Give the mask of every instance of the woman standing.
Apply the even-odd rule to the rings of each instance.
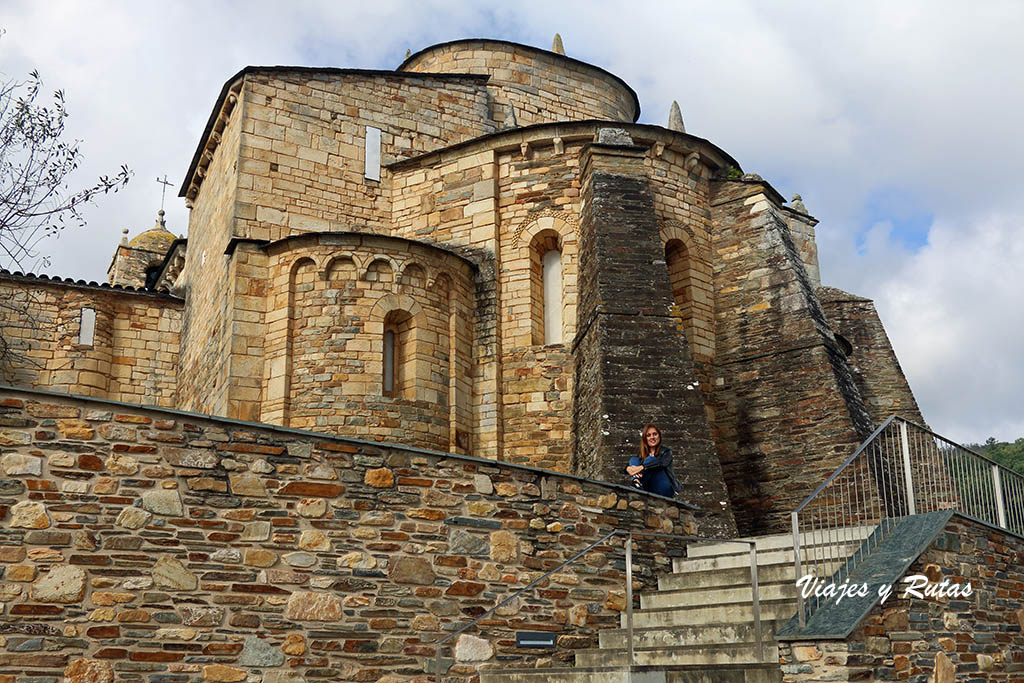
[[[649,492],[672,498],[680,488],[672,469],[672,451],[661,444],[661,432],[656,425],[649,423],[642,430],[641,457],[631,457],[625,472],[632,478],[634,486]]]

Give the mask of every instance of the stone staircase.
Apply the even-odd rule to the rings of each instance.
[[[763,652],[759,659],[754,624],[749,545],[734,543],[712,543],[688,547],[688,558],[675,560],[673,573],[659,578],[659,591],[639,595],[641,607],[633,615],[635,665],[631,673],[627,667],[626,614],[622,615],[620,627],[599,632],[599,648],[577,652],[574,668],[540,668],[481,672],[480,683],[765,683],[782,681],[774,633],[795,614],[797,607],[791,533],[757,538],[759,593]],[[851,540],[867,537],[868,528],[851,533]]]

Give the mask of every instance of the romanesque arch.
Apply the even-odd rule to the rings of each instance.
[[[673,300],[684,325],[686,338],[695,359],[708,360],[714,355],[714,318],[712,280],[713,276],[706,241],[689,226],[676,221],[668,221],[661,226],[660,231]]]
[[[364,329],[371,342],[371,349],[380,360],[381,371],[373,381],[373,385],[379,388],[379,395],[398,399],[413,400],[429,400],[428,389],[420,379],[428,377],[431,363],[431,345],[426,342],[428,337],[426,315],[419,303],[404,294],[390,294],[382,297],[375,303]]]
[[[288,427],[294,395],[297,390],[294,374],[295,370],[294,365],[295,349],[301,345],[301,337],[312,332],[313,321],[309,320],[306,309],[309,304],[317,284],[318,266],[312,258],[304,256],[296,259],[289,269],[287,320],[288,327],[283,358],[283,366],[279,369],[281,376],[279,380],[282,401],[281,410],[282,424]]]
[[[519,324],[527,330],[531,345],[568,344],[575,332],[575,319],[578,248],[578,225],[574,217],[564,212],[544,212],[517,230],[513,238],[522,257],[519,261],[528,267],[528,292],[524,292],[529,298],[529,320]]]

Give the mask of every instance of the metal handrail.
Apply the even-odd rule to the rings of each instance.
[[[862,451],[866,449],[879,434],[896,419],[920,431],[947,442],[976,457],[984,460],[1000,469],[1018,475],[1015,471],[979,452],[952,441],[926,427],[896,415],[890,415],[881,425],[821,484],[795,508],[793,512],[799,512],[807,505],[853,461]]]
[[[892,415],[883,422],[835,471],[794,509],[793,513],[799,513],[831,483],[838,477],[840,473],[862,453],[886,427],[896,419],[896,415]]]
[[[573,563],[588,552],[614,536],[626,535],[626,540],[624,544],[626,569],[625,574],[625,583],[627,622],[626,628],[628,660],[627,667],[631,671],[634,665],[633,630],[632,561],[632,542],[634,536],[640,536],[670,538],[679,541],[697,541],[719,543],[742,543],[750,546],[752,602],[758,662],[764,662],[763,644],[757,571],[757,553],[755,541],[746,539],[726,539],[685,536],[653,532],[613,530],[518,591],[507,597],[490,609],[436,643],[435,651],[435,683],[441,683],[441,653],[443,645],[474,626],[497,610],[533,588],[560,570]]]
[[[941,436],[928,428],[894,415],[885,420],[848,458],[791,513],[796,579],[802,577],[802,556],[806,553],[809,564],[822,564],[826,572],[836,571],[837,577],[844,578],[869,549],[880,543],[896,519],[921,512],[949,509],[1018,534],[1024,532],[1024,477],[987,457]],[[803,594],[798,592],[798,621],[802,628],[815,608],[817,600],[808,609]],[[858,546],[851,556],[840,545],[854,542]],[[858,522],[867,536],[862,538],[855,531]],[[801,513],[809,518],[801,529]],[[803,544],[807,534],[811,543]]]

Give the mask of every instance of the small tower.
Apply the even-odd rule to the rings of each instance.
[[[155,284],[157,272],[175,238],[173,234],[167,230],[164,219],[164,210],[160,209],[154,227],[127,241],[127,229],[113,256],[108,272],[108,284],[137,288],[152,288]]]

